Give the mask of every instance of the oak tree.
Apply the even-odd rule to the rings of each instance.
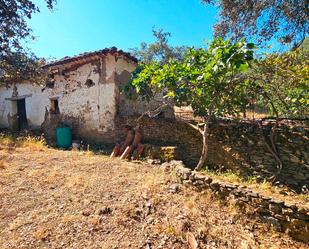
[[[171,36],[171,32],[166,32],[162,29],[153,29],[152,32],[155,41],[151,43],[142,42],[139,48],[133,48],[129,51],[141,62],[148,64],[154,61],[161,63],[167,63],[170,59],[174,59],[181,60],[183,56],[184,52],[186,48],[185,46],[171,46],[169,43],[169,39]]]
[[[8,85],[12,83],[31,78],[31,77],[40,75],[40,69],[41,61],[32,53],[23,47],[23,42],[28,39],[32,39],[31,33],[31,29],[28,25],[27,20],[31,19],[32,15],[40,11],[37,5],[32,0],[0,0],[0,85]],[[46,4],[49,9],[52,9],[57,0],[45,0]]]
[[[309,4],[307,0],[252,0],[222,0],[218,1],[214,0],[202,0],[203,3],[217,5],[219,12],[219,19],[217,23],[214,27],[216,36],[221,37],[232,36],[237,39],[245,37],[255,41],[259,44],[265,44],[273,38],[284,44],[300,45],[307,35],[308,37],[309,25],[309,14],[308,7]]]

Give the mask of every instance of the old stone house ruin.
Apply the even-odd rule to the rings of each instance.
[[[52,79],[44,86],[39,86],[31,82],[18,83],[8,88],[0,86],[0,128],[8,128],[14,130],[25,129],[42,129],[46,137],[55,139],[55,128],[64,124],[70,126],[73,130],[73,138],[82,139],[87,142],[106,143],[113,143],[118,140],[121,135],[120,128],[122,124],[129,124],[136,125],[136,118],[141,114],[162,105],[162,98],[158,98],[149,103],[128,100],[120,93],[120,88],[130,80],[131,74],[137,64],[137,60],[129,54],[115,48],[111,48],[94,52],[86,53],[73,57],[66,57],[61,60],[53,62],[45,66],[50,73]],[[208,163],[219,168],[229,169],[242,175],[256,175],[265,179],[277,173],[276,162],[265,144],[271,126],[266,125],[261,128],[253,124],[247,123],[232,123],[228,122],[210,124]],[[181,159],[189,166],[194,167],[200,156],[202,140],[200,133],[182,121],[175,120],[173,110],[165,109],[159,118],[152,119],[146,118],[141,119],[145,143],[159,146],[158,156],[164,160]],[[298,191],[308,186],[309,178],[308,128],[283,126],[277,131],[277,149],[284,166],[278,180]]]
[[[160,101],[155,100],[150,103],[138,102],[131,101],[122,96],[119,89],[130,80],[131,73],[135,68],[137,64],[137,59],[130,54],[113,47],[94,52],[86,53],[73,57],[66,57],[62,59],[46,65],[45,67],[50,73],[50,81],[44,86],[39,86],[31,82],[16,83],[13,87],[0,87],[0,127],[14,130],[18,130],[26,128],[31,129],[43,129],[46,135],[52,138],[54,135],[54,130],[57,126],[65,124],[73,127],[73,135],[90,141],[101,142],[114,142],[116,132],[118,127],[116,122],[117,116],[135,116],[140,114],[147,110],[160,105]],[[170,111],[165,113],[166,117],[172,117],[173,113]]]

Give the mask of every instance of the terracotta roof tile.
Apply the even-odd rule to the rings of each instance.
[[[135,57],[129,53],[122,50],[118,50],[116,47],[112,47],[110,48],[106,48],[101,50],[90,52],[81,53],[81,54],[72,57],[66,56],[59,60],[53,61],[43,66],[43,68],[46,68],[64,64],[80,60],[82,59],[91,57],[97,55],[105,55],[109,53],[112,54],[116,54],[116,53],[124,56],[136,63],[138,62],[137,58]]]

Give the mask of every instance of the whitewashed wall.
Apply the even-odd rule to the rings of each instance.
[[[44,131],[48,132],[52,138],[54,135],[54,129],[58,126],[60,122],[69,124],[75,127],[74,132],[81,136],[94,138],[106,134],[112,135],[105,140],[107,140],[113,136],[112,134],[117,128],[115,122],[116,115],[133,115],[140,114],[147,110],[151,110],[161,104],[160,99],[150,103],[129,101],[121,95],[118,87],[127,83],[131,76],[131,72],[135,69],[136,64],[129,60],[121,56],[107,54],[106,56],[91,58],[91,61],[77,62],[79,65],[73,62],[54,67],[53,70],[59,70],[54,79],[54,85],[49,84],[42,91],[42,87],[32,85],[23,83],[17,85],[18,95],[32,95],[26,98],[26,109],[28,121],[30,128],[38,128],[43,127]],[[0,127],[13,127],[10,123],[10,117],[17,113],[11,101],[4,99],[12,97],[13,88],[0,87]],[[60,113],[55,115],[50,112],[51,104],[51,99],[58,99]],[[86,80],[90,80],[94,83],[90,86],[86,84]]]
[[[75,62],[58,67],[60,73],[55,75],[54,81],[54,85],[51,84],[43,89],[42,87],[24,83],[22,84],[17,84],[18,95],[32,95],[26,98],[26,109],[29,128],[39,128],[43,125],[44,129],[51,129],[48,132],[53,136],[53,129],[61,122],[71,124],[76,126],[79,133],[98,135],[109,133],[115,129],[115,120],[119,107],[118,103],[119,99],[118,79],[123,73],[130,76],[130,72],[135,69],[135,63],[120,56],[116,58],[116,55],[109,54],[102,57],[98,57],[91,61],[78,66]],[[12,101],[4,99],[12,97],[13,88],[0,87],[0,127],[13,128],[9,118],[16,114],[16,104],[12,106]],[[58,99],[60,115],[54,115],[50,113],[51,103],[51,99]],[[86,84],[86,80],[92,80],[93,84],[90,86]]]
[[[80,125],[90,130],[95,129],[103,132],[114,128],[115,102],[115,83],[108,83],[100,82],[100,76],[98,66],[97,64],[87,63],[72,71],[66,72],[62,75],[57,75],[55,78],[55,84],[53,88],[46,88],[44,92],[46,92],[50,98],[58,98],[60,113],[63,117],[76,117],[79,121]],[[90,79],[94,82],[93,86],[88,87],[85,82]]]
[[[25,98],[26,108],[28,123],[31,128],[39,128],[44,120],[45,114],[45,107],[49,108],[49,100],[46,94],[41,91],[42,87],[28,83],[24,83],[22,84],[17,84],[17,89],[19,96],[24,95],[32,95],[29,97]],[[0,87],[0,128],[8,128],[12,125],[10,119],[17,113],[16,102],[10,100],[6,100],[6,98],[11,98],[12,96],[13,88]]]

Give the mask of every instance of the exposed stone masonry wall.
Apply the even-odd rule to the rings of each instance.
[[[274,158],[267,148],[266,142],[270,144],[269,139],[269,133],[271,126],[265,125],[261,128],[256,125],[245,123],[219,122],[210,124],[209,149],[208,160],[207,164],[216,169],[223,170],[229,169],[245,177],[254,175],[260,180],[266,179],[276,174],[278,170]],[[298,191],[305,187],[309,188],[309,133],[308,128],[294,127],[294,128],[284,125],[279,128],[276,137],[276,143],[279,155],[283,164],[283,168],[277,178],[279,182],[287,185]],[[141,123],[144,133],[146,143],[168,146],[177,146],[177,153],[176,158],[184,161],[187,166],[193,168],[197,162],[199,158],[201,150],[202,140],[201,134],[184,122],[167,119],[155,118],[157,119],[142,118]],[[136,117],[118,117],[116,121],[116,126],[118,130],[116,137],[121,138],[121,134],[119,128],[121,124],[129,124],[136,125]]]
[[[194,187],[199,190],[208,190],[212,191],[221,198],[225,198],[233,202],[239,206],[248,205],[254,208],[255,214],[259,215],[262,221],[271,224],[276,230],[287,233],[292,237],[309,244],[309,209],[304,207],[299,206],[270,198],[243,186],[221,182],[212,179],[212,178],[184,167],[178,162],[173,162],[164,164],[165,166],[175,170],[177,177],[182,184]]]

